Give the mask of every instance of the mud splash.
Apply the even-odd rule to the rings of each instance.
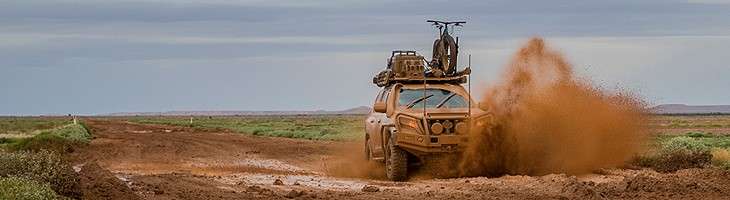
[[[542,38],[532,38],[518,51],[513,59],[502,73],[497,83],[486,89],[482,101],[488,105],[494,116],[493,126],[476,131],[470,138],[471,143],[459,165],[461,176],[497,176],[505,174],[540,175],[553,173],[584,174],[599,168],[617,167],[631,159],[640,149],[646,130],[644,123],[646,119],[643,102],[630,93],[612,92],[593,85],[587,80],[577,78],[570,63],[558,52],[548,48]]]
[[[338,153],[335,154],[334,159],[325,162],[321,170],[327,174],[333,176],[347,178],[361,178],[379,180],[387,180],[387,177],[385,173],[385,167],[382,162],[372,161],[366,161],[364,154],[364,145],[353,144],[347,148],[337,149]]]

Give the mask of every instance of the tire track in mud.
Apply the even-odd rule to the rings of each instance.
[[[348,171],[335,169],[346,165],[334,166],[338,159],[352,152],[361,150],[356,143],[324,141],[316,141],[261,137],[234,133],[204,131],[191,128],[156,125],[145,125],[123,122],[100,120],[90,120],[88,124],[91,128],[95,138],[88,147],[81,149],[75,153],[76,167],[81,168],[87,164],[97,164],[119,177],[141,196],[149,198],[166,194],[156,186],[140,184],[137,180],[162,184],[184,180],[189,183],[180,183],[179,188],[197,188],[208,193],[222,192],[227,194],[231,192],[246,192],[249,187],[237,188],[232,186],[249,186],[260,185],[271,186],[275,179],[281,179],[285,185],[295,185],[319,189],[345,191],[358,190],[368,183],[364,181],[344,178],[335,178],[325,175],[330,171]],[[174,198],[186,198],[194,193],[186,193]],[[148,187],[152,187],[152,192],[148,192]],[[177,189],[167,188],[173,192]],[[176,196],[185,192],[179,191]],[[277,195],[274,193],[263,196]]]
[[[89,146],[77,149],[73,154],[73,161],[82,175],[85,195],[96,198],[126,198],[136,196],[145,199],[279,199],[296,198],[319,199],[417,199],[428,198],[445,199],[454,198],[503,199],[507,198],[574,199],[698,198],[709,199],[722,199],[730,195],[730,171],[718,169],[695,169],[681,170],[674,173],[658,173],[645,169],[606,169],[594,174],[579,177],[561,174],[550,174],[542,176],[505,176],[497,178],[476,177],[445,179],[423,179],[406,182],[394,182],[364,178],[375,177],[383,171],[381,164],[365,163],[359,159],[362,154],[362,144],[349,142],[313,141],[282,138],[268,138],[216,131],[212,132],[183,127],[156,125],[144,125],[90,118],[87,122],[91,128],[94,138]],[[364,186],[375,186],[374,190],[362,191]],[[278,178],[282,182],[273,184]],[[116,185],[110,180],[118,180]]]

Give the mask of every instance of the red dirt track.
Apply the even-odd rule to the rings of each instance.
[[[450,198],[489,199],[635,199],[639,198],[704,199],[727,199],[730,195],[730,171],[719,169],[688,169],[670,173],[659,173],[646,169],[604,169],[592,174],[577,177],[560,174],[551,174],[543,176],[505,176],[497,178],[475,177],[447,179],[430,179],[423,175],[415,174],[413,180],[406,182],[393,182],[382,180],[382,164],[371,164],[361,161],[363,144],[348,142],[317,141],[251,136],[237,133],[201,131],[192,128],[157,125],[142,125],[96,118],[87,120],[94,138],[89,146],[77,149],[73,155],[74,164],[81,176],[85,198],[92,199],[285,199],[289,198],[306,199],[417,199],[428,198],[443,199]],[[364,186],[375,186],[370,188],[377,191],[363,191]],[[277,179],[281,180],[279,185],[274,183]]]

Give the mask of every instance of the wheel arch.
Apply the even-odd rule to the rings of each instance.
[[[391,137],[395,137],[395,134],[393,134],[396,130],[395,126],[391,124],[387,124],[389,125],[385,125],[381,126],[380,133],[381,133],[380,138],[381,136],[381,144],[380,144],[383,149],[386,149],[387,147],[387,142]]]

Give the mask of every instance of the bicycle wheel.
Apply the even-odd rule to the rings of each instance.
[[[432,62],[429,64],[433,65],[430,67],[437,69],[442,69],[442,63],[441,58],[443,58],[443,46],[440,39],[436,39],[434,42],[432,52]]]
[[[444,70],[447,75],[451,75],[452,74],[456,71],[457,61],[457,56],[458,52],[457,48],[456,43],[452,36],[446,34],[442,36],[441,40],[440,40],[442,44],[443,52],[442,54],[444,58],[446,58],[447,62],[442,63],[445,69]]]

